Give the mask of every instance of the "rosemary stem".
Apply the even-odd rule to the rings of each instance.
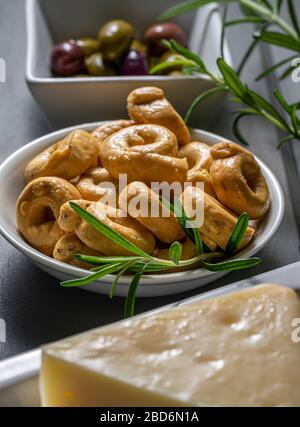
[[[259,113],[260,115],[269,121],[273,124],[278,128],[286,132],[289,131],[287,132],[293,133],[293,132],[290,128],[288,129],[281,123],[275,118],[271,116],[271,115],[266,112],[262,110]]]
[[[176,265],[173,261],[164,260],[157,258],[153,257],[153,262],[157,263],[171,267],[176,267],[187,266],[192,265],[198,262],[213,258],[217,258],[224,257],[224,253],[220,252],[213,252],[209,253],[205,253],[189,259],[187,260],[182,260],[178,262],[180,263]]]
[[[253,11],[258,13],[263,16],[268,20],[276,24],[283,30],[293,38],[299,42],[299,38],[297,32],[284,20],[278,15],[274,13],[269,9],[257,3],[252,0],[240,0],[240,3],[246,7],[253,10]]]

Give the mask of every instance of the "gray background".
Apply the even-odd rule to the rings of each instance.
[[[0,237],[0,318],[5,319],[7,328],[7,342],[0,345],[0,358],[4,358],[30,349],[50,341],[90,328],[122,318],[124,299],[115,297],[111,302],[106,296],[86,292],[76,289],[62,289],[56,280],[39,270],[28,260]],[[24,80],[25,55],[26,47],[24,8],[24,0],[0,0],[0,56],[7,61],[7,84],[0,84],[0,158],[1,162],[18,148],[35,138],[53,130],[50,126],[29,93]],[[140,312],[181,299],[211,288],[223,285],[299,260],[299,243],[282,161],[282,153],[276,150],[278,135],[272,127],[258,119],[245,119],[244,128],[251,141],[251,148],[276,174],[284,190],[286,201],[286,212],[279,230],[260,254],[263,261],[261,265],[248,271],[232,273],[217,282],[195,291],[163,298],[141,299],[137,302],[137,311]],[[239,28],[229,32],[229,43],[236,64],[237,63],[249,38],[249,31]],[[230,138],[232,118],[228,101],[222,106],[218,118],[210,129],[215,132]],[[252,82],[254,77],[262,70],[263,55],[257,51],[246,68],[243,79]],[[285,88],[291,97],[300,98],[300,84],[293,84],[290,80],[285,83]],[[266,82],[256,86],[266,94]],[[279,50],[275,55],[282,55]],[[0,205],[0,209],[6,208]]]

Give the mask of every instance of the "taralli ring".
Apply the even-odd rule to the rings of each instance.
[[[166,98],[162,89],[155,87],[141,87],[131,92],[127,99],[127,107],[129,116],[137,123],[154,124],[160,125],[172,131],[176,135],[179,145],[188,144],[191,140],[189,131],[182,118]]]
[[[17,202],[16,214],[18,227],[25,240],[32,246],[41,252],[52,257],[54,248],[58,240],[64,235],[64,231],[60,229],[57,222],[60,212],[60,208],[65,202],[80,197],[80,194],[74,186],[65,180],[57,177],[42,177],[31,181],[25,188],[20,195]]]
[[[200,227],[199,227],[202,234],[212,241],[216,243],[216,245],[225,250],[232,232],[237,221],[237,217],[231,213],[227,208],[208,194],[201,190],[195,187],[189,187],[181,194],[181,202],[188,216],[194,219],[194,212],[191,210],[196,206],[201,207],[202,205],[204,217],[204,221]],[[248,227],[238,249],[241,249],[249,244],[255,232],[255,231],[252,227]]]
[[[225,146],[219,148],[216,145],[212,153],[214,160],[210,170],[213,186],[219,200],[238,215],[244,212],[248,214],[250,219],[258,219],[264,216],[269,209],[270,201],[269,189],[260,168],[253,155],[245,150],[239,152],[233,147],[233,151],[228,149],[228,156],[226,156]],[[221,152],[221,158],[216,157]]]
[[[245,153],[252,154],[250,151],[239,145],[230,141],[222,141],[224,142],[217,143],[210,147],[210,154],[212,159],[214,160],[218,159],[225,158],[241,153]]]
[[[116,200],[117,183],[114,179],[105,168],[101,167],[96,167],[88,170],[82,175],[79,178],[75,185],[84,199],[91,201],[99,201],[99,199],[104,198],[111,199]]]
[[[99,202],[88,202],[79,200],[75,202],[85,207],[88,212],[116,231],[145,252],[151,254],[155,247],[155,238],[143,225],[133,218],[122,214],[121,210]],[[62,206],[58,223],[61,228],[66,231],[75,233],[80,240],[87,246],[92,249],[103,253],[107,255],[115,256],[120,255],[125,256],[132,255],[131,253],[101,234],[86,222],[81,219],[70,207],[68,202]]]
[[[186,158],[189,166],[189,170],[187,176],[187,181],[191,182],[195,185],[200,182],[204,182],[204,191],[215,197],[215,192],[213,188],[209,171],[213,160],[211,156],[210,148],[207,144],[200,142],[192,142],[179,148],[178,156],[181,158]]]
[[[98,142],[90,133],[82,130],[75,130],[69,134],[62,140],[49,147],[30,161],[25,170],[25,179],[28,182],[38,177],[47,176],[55,176],[69,180],[80,175],[90,168],[97,165],[99,155]]]
[[[131,126],[135,124],[134,121],[128,120],[116,120],[107,123],[98,127],[91,132],[91,135],[97,139],[100,143],[106,139],[109,136],[124,128]]]
[[[184,233],[176,218],[169,210],[162,206],[158,195],[149,188],[143,182],[133,182],[123,189],[119,197],[119,206],[131,216],[135,218],[157,237],[160,241],[167,243],[171,243],[176,240],[180,240],[184,237]]]
[[[94,250],[89,248],[82,242],[81,242],[75,234],[65,234],[56,244],[53,253],[53,258],[59,261],[67,263],[78,267],[85,268],[90,268],[90,265],[74,258],[76,254],[95,256],[103,256],[103,253]]]
[[[175,135],[170,131],[162,126],[146,124],[147,125],[136,125],[123,129],[107,138],[100,146],[100,156],[103,165],[115,179],[118,179],[120,174],[127,174],[128,182],[137,181],[141,181],[146,183],[157,182],[184,182],[186,178],[188,167],[186,159],[180,159],[176,157],[178,153],[178,148]]]

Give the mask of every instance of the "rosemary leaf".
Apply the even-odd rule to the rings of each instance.
[[[171,40],[167,42],[169,43],[169,48],[174,52],[188,59],[199,67],[199,72],[203,72],[207,71],[204,61],[196,54],[183,46],[174,40],[172,38]]]
[[[226,22],[225,25],[227,27],[233,26],[241,24],[254,24],[252,23],[261,24],[265,22],[262,18],[261,18],[257,16],[251,16],[244,18],[240,18],[232,20]]]
[[[280,82],[281,81],[287,78],[293,71],[294,69],[295,71],[295,66],[291,65],[289,65],[281,74],[279,77]]]
[[[284,143],[292,141],[292,140],[296,138],[292,135],[288,135],[290,136],[287,136],[283,138],[280,140],[278,145],[277,148],[280,149]]]
[[[189,123],[188,122],[192,113],[195,109],[201,103],[206,99],[219,92],[223,92],[227,90],[225,85],[219,85],[221,86],[216,86],[209,89],[202,93],[197,97],[195,99],[190,106],[187,111],[184,117],[184,119],[185,123]]]
[[[255,80],[258,81],[265,77],[279,68],[287,63],[291,63],[291,62],[295,57],[295,55],[293,55],[273,65],[267,69],[257,76]]]
[[[224,6],[222,15],[222,19],[221,36],[220,49],[221,57],[224,57],[225,41],[226,23],[227,16],[228,10],[228,5],[227,2]]]
[[[231,271],[249,268],[257,265],[261,263],[261,259],[257,257],[252,257],[254,258],[244,259],[239,259],[223,261],[218,263],[208,263],[204,261],[201,262],[202,266],[208,270],[213,272],[224,271]]]
[[[248,88],[247,87],[247,92],[250,97],[252,98],[255,105],[259,110],[267,112],[268,114],[280,123],[283,128],[287,131],[289,131],[289,126],[279,112],[266,100],[259,94]]]
[[[179,199],[175,199],[173,204],[170,203],[165,199],[161,197],[160,199],[162,204],[174,214],[177,220],[188,238],[195,244],[196,248],[198,254],[202,254],[204,250],[204,247],[199,228],[195,225],[193,223],[192,219],[187,216],[181,203]]]
[[[231,92],[241,99],[247,104],[252,101],[249,97],[247,92],[247,88],[244,85],[235,71],[227,64],[223,58],[219,58],[217,61],[217,64],[221,73],[225,81]]]
[[[279,90],[275,90],[274,93],[274,95],[278,101],[287,113],[290,115],[291,110],[290,107],[290,106]]]
[[[150,75],[152,75],[160,73],[162,71],[168,70],[170,68],[177,67],[192,66],[195,64],[194,63],[183,58],[184,59],[178,59],[170,61],[165,61],[158,64],[151,68],[150,73]]]
[[[111,288],[109,294],[110,299],[114,298],[116,287],[121,277],[125,274],[128,269],[136,263],[136,262],[134,259],[133,261],[129,261],[126,263],[125,263],[123,267],[118,273],[115,277],[112,283]]]
[[[300,27],[297,16],[297,12],[295,7],[294,0],[287,0],[287,4],[290,17],[293,24],[294,28],[300,38]]]
[[[145,272],[149,273],[153,273],[165,271],[172,269],[176,267],[176,264],[172,262],[174,261],[169,261],[169,264],[164,263],[162,259],[162,263],[159,263],[157,259],[155,257],[155,261],[154,261],[147,265]],[[135,272],[143,265],[145,264],[145,260],[144,262],[140,262],[136,263],[131,267],[130,266],[130,271]]]
[[[169,259],[175,263],[177,266],[182,256],[182,245],[180,242],[176,241],[172,243],[169,249]]]
[[[300,41],[295,40],[293,37],[287,34],[277,32],[273,31],[264,31],[260,32],[255,32],[254,37],[265,43],[285,48],[296,52],[300,52]]]
[[[198,227],[195,227],[191,230],[193,230],[194,236],[194,241],[196,248],[197,254],[202,254],[204,251],[204,246],[200,231]],[[208,248],[205,246],[206,252]]]
[[[91,283],[107,275],[118,271],[122,268],[123,264],[121,263],[115,263],[104,267],[100,270],[83,278],[64,281],[60,283],[62,287],[74,287],[86,285]]]
[[[245,139],[240,130],[239,125],[240,120],[245,117],[248,116],[255,114],[256,113],[246,112],[240,112],[236,117],[234,121],[232,126],[233,128],[233,132],[235,136],[240,142],[246,146],[250,145],[249,144],[247,140]]]
[[[130,317],[134,315],[135,302],[136,298],[136,292],[141,278],[145,271],[147,266],[150,263],[146,263],[138,270],[134,276],[129,289],[126,299],[125,303],[124,316],[126,318]]]
[[[172,7],[171,7],[163,13],[158,17],[158,21],[167,21],[174,17],[194,10],[202,6],[206,5],[210,3],[215,3],[215,0],[195,0],[191,1],[185,1],[178,4]]]
[[[108,264],[118,262],[125,262],[134,260],[138,261],[144,258],[140,257],[126,256],[104,256],[102,257],[85,255],[79,254],[75,254],[74,258],[80,261],[88,263],[97,265],[102,264]]]
[[[242,213],[239,217],[232,232],[225,250],[226,255],[231,256],[236,252],[239,247],[239,246],[243,239],[247,230],[249,222],[249,217],[247,213]]]

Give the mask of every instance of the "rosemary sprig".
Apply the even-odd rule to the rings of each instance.
[[[281,2],[276,1],[271,4],[268,2],[261,0],[192,0],[182,2],[170,8],[161,14],[158,19],[160,21],[166,21],[174,17],[197,9],[211,3],[216,3],[224,5],[231,3],[237,3],[240,5],[241,9],[245,16],[243,20],[238,20],[237,24],[253,22],[256,18],[257,21],[270,23],[276,26],[296,40],[299,39],[299,26],[293,0],[287,0],[290,6],[289,11],[292,22],[292,26],[280,16]],[[235,24],[231,22],[231,26]]]
[[[235,72],[221,57],[217,64],[221,75],[221,79],[210,72],[205,65],[203,60],[174,42],[168,43],[168,47],[175,53],[190,62],[194,60],[194,65],[184,66],[185,75],[197,73],[205,74],[214,81],[215,86],[198,96],[187,111],[185,118],[187,122],[193,110],[204,100],[218,92],[227,92],[234,95],[232,101],[247,106],[247,108],[241,108],[236,111],[236,117],[233,123],[233,131],[237,139],[244,144],[248,144],[243,136],[239,127],[241,120],[247,116],[259,116],[270,122],[278,128],[287,133],[279,143],[279,147],[285,142],[295,139],[300,141],[300,129],[298,109],[294,109],[292,103],[287,110],[289,124],[281,113],[280,106],[270,108],[270,103],[257,93],[250,89],[240,81],[240,93],[236,93],[239,76],[247,61],[257,45],[261,42],[285,48],[293,54],[278,62],[258,75],[255,80],[259,80],[276,71],[288,64],[278,78],[283,79],[290,75],[295,68],[292,61],[300,55],[300,24],[298,19],[294,0],[286,0],[290,23],[286,21],[281,15],[282,0],[269,1],[265,0],[192,0],[181,2],[165,11],[157,20],[164,21],[212,3],[216,3],[223,8],[222,21],[221,54],[224,50],[224,41],[225,29],[237,25],[254,24],[253,39]],[[227,20],[227,8],[232,3],[237,3],[240,7],[242,17],[232,20]],[[165,68],[165,63],[159,63],[160,70]],[[151,71],[154,75],[159,70],[155,67]],[[268,30],[272,26],[274,30]],[[234,77],[230,81],[229,77]]]
[[[284,104],[288,116],[289,122],[282,113],[280,109],[275,107],[258,93],[251,89],[245,84],[242,81],[235,70],[229,66],[223,58],[218,58],[217,63],[221,77],[217,77],[213,73],[208,72],[202,58],[195,59],[196,54],[189,51],[175,41],[164,41],[169,49],[183,56],[186,55],[189,60],[194,61],[194,68],[200,73],[205,74],[211,78],[215,82],[215,87],[206,91],[196,98],[188,110],[185,116],[185,121],[188,121],[193,110],[202,102],[207,98],[219,91],[223,91],[232,95],[231,100],[242,106],[235,112],[236,116],[233,125],[233,131],[237,139],[244,144],[248,144],[246,140],[243,136],[239,126],[241,119],[247,116],[258,116],[270,122],[278,128],[284,131],[286,135],[279,143],[279,147],[284,142],[289,140],[296,139],[300,140],[300,121],[297,115],[298,105],[296,109],[294,104],[289,104],[278,90],[273,96],[281,108]]]
[[[128,250],[134,254],[133,256],[104,256],[100,257],[77,254],[75,258],[84,262],[96,266],[86,277],[61,282],[62,287],[72,287],[86,285],[95,281],[109,274],[116,273],[109,294],[111,299],[114,296],[116,287],[121,277],[125,274],[129,272],[134,274],[125,303],[125,309],[124,313],[126,317],[133,315],[137,289],[140,280],[146,272],[158,272],[165,271],[179,267],[189,267],[200,266],[210,271],[219,271],[243,269],[251,267],[261,262],[259,258],[254,257],[249,259],[233,260],[221,260],[226,255],[222,252],[203,252],[203,246],[200,232],[198,228],[190,228],[193,223],[191,219],[187,217],[183,207],[179,201],[175,201],[173,205],[163,199],[163,203],[175,216],[179,221],[188,238],[195,242],[198,254],[196,257],[186,260],[181,260],[182,252],[182,244],[179,242],[174,242],[169,249],[169,260],[165,260],[157,258],[145,253],[114,230],[108,227],[101,221],[73,202],[69,202],[72,209],[84,220],[103,235],[119,245],[124,249]],[[230,240],[233,252],[243,238],[246,230],[244,226],[237,225],[234,229]],[[238,224],[244,224],[244,217],[239,219]]]
[[[258,78],[262,78],[281,67],[287,62],[291,63],[292,59],[299,57],[300,49],[300,24],[298,19],[294,0],[286,0],[290,23],[288,22],[280,15],[283,2],[280,0],[275,0],[272,2],[264,0],[193,0],[179,3],[164,12],[157,20],[162,21],[167,20],[178,15],[183,14],[204,6],[210,3],[216,3],[224,8],[222,32],[222,38],[224,38],[225,28],[231,27],[237,25],[245,25],[254,24],[255,30],[253,34],[254,41],[250,45],[243,58],[240,65],[237,69],[239,74],[259,41],[277,46],[283,47],[294,52],[293,56],[279,62],[262,73]],[[226,20],[227,9],[230,3],[235,3],[239,4],[242,15],[241,17],[233,20]],[[280,78],[285,78],[293,71],[294,67],[290,65],[282,74]],[[276,27],[279,31],[267,31],[270,26]],[[223,48],[223,44],[221,44],[221,53]]]

